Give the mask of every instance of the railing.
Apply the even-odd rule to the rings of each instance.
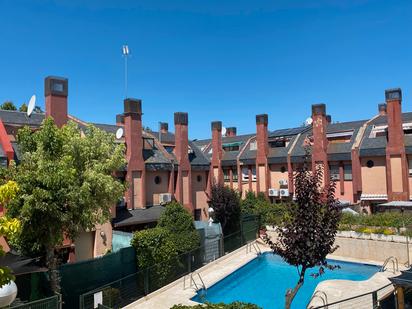
[[[216,243],[209,243],[207,247],[203,246],[152,266],[136,273],[120,279],[88,292],[81,295],[79,299],[79,307],[82,309],[90,309],[95,308],[95,299],[101,300],[102,305],[114,308],[119,308],[127,305],[146,295],[151,293],[183,277],[184,288],[186,288],[186,277],[189,276],[190,286],[194,285],[197,290],[206,289],[204,282],[196,270],[213,261],[206,259],[206,255],[210,256],[210,248],[217,250],[215,259],[219,258],[236,250],[251,242],[251,234],[256,239],[258,230],[255,227],[253,230],[241,231],[228,235],[223,238],[217,240]],[[197,283],[194,276],[199,280]],[[260,251],[258,247],[253,248]]]
[[[261,255],[262,253],[260,248],[257,242],[255,241],[251,241],[253,242],[248,243],[246,247],[246,252],[247,254],[253,251],[251,250],[254,249],[254,251],[255,251],[257,255]]]
[[[325,307],[323,308],[328,309],[327,304],[328,303],[327,298],[327,294],[325,292],[318,290],[312,295],[312,296],[309,302],[309,304],[311,303],[313,299],[317,299],[315,298],[321,299],[322,302]]]
[[[390,262],[392,262],[393,269],[393,273],[396,274],[399,270],[398,259],[396,258],[397,257],[391,256],[387,258],[383,264],[380,270],[380,272],[384,272],[386,269],[387,264]]]
[[[60,294],[56,294],[56,295],[47,298],[34,301],[26,303],[16,304],[17,305],[12,305],[8,308],[19,309],[61,309],[62,307],[62,298]]]
[[[330,303],[325,303],[322,299],[323,305],[318,306],[314,306],[309,304],[307,307],[309,309],[349,309],[355,308],[360,309],[375,309],[380,308],[381,305],[389,296],[394,295],[394,289],[392,284],[389,284],[379,289],[371,292],[369,292],[342,300]],[[312,296],[311,301],[315,298]],[[393,308],[389,306],[385,308]],[[391,299],[388,300],[391,301]]]

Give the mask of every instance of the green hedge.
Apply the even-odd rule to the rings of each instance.
[[[256,305],[248,303],[236,302],[229,304],[220,303],[216,304],[211,304],[209,303],[196,305],[192,306],[182,305],[175,305],[170,309],[262,309]]]

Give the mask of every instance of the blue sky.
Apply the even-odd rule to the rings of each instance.
[[[129,63],[129,96],[143,99],[144,124],[156,130],[158,121],[167,121],[173,131],[173,112],[179,111],[189,112],[189,133],[191,138],[206,138],[210,136],[210,121],[221,120],[225,126],[236,126],[239,133],[255,132],[255,114],[269,113],[269,127],[273,129],[299,126],[310,114],[311,103],[325,102],[334,120],[341,121],[369,118],[377,112],[377,104],[384,100],[384,89],[394,87],[402,87],[404,96],[403,110],[412,110],[410,103],[412,88],[412,1],[360,0],[300,1],[222,0],[110,1],[104,0],[38,1],[0,0],[0,102],[11,100],[18,105],[28,100],[33,93],[37,95],[39,105],[44,106],[43,80],[48,74],[69,77],[69,113],[87,121],[115,123],[115,114],[122,112],[124,92],[124,69],[121,47],[126,42],[133,53]]]

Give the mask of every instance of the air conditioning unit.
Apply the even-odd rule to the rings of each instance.
[[[170,193],[161,193],[163,194],[159,194],[159,202],[161,205],[171,202],[172,196]]]
[[[287,189],[282,189],[278,190],[280,191],[280,196],[283,197],[288,197],[289,195],[289,190]]]
[[[269,191],[269,196],[279,196],[279,191],[276,189],[270,188]]]
[[[288,185],[288,181],[285,179],[281,179],[280,181],[279,179],[279,183],[281,186],[285,186]]]

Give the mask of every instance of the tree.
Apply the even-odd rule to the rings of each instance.
[[[19,232],[20,228],[20,222],[16,219],[11,219],[3,215],[0,219],[0,237],[5,237],[11,240]],[[16,182],[12,181],[9,181],[4,184],[0,186],[0,204],[4,206],[12,199],[15,197],[19,189]],[[0,266],[0,287],[1,287],[9,283],[10,281],[15,279],[11,272],[10,268],[4,266]],[[0,245],[0,257],[5,255],[4,249]]]
[[[13,180],[17,182],[21,193],[9,202],[7,215],[20,220],[22,229],[18,236],[15,244],[22,253],[30,255],[39,254],[45,256],[46,264],[50,271],[51,287],[53,291],[59,291],[59,287],[55,249],[62,244],[64,234],[73,241],[82,231],[94,229],[95,225],[107,222],[110,218],[110,209],[119,199],[123,194],[125,186],[113,177],[113,172],[123,167],[125,163],[124,154],[124,146],[116,143],[113,135],[100,130],[93,126],[88,126],[83,135],[76,124],[71,122],[59,129],[51,118],[47,118],[38,130],[33,133],[29,127],[20,128],[17,138],[21,154],[21,161],[19,165],[12,167],[10,173]]]
[[[24,103],[20,106],[19,111],[22,112],[27,112],[28,108],[27,104],[25,103]]]
[[[167,230],[174,243],[175,243],[178,249],[179,253],[184,253],[192,250],[196,248],[200,245],[200,237],[194,226],[193,218],[189,212],[180,204],[176,202],[172,202],[167,205],[165,211],[161,215],[157,226]]]
[[[308,168],[307,158],[306,163],[298,170],[295,176],[295,191],[296,203],[288,208],[289,219],[284,223],[283,228],[278,230],[278,239],[274,242],[267,238],[266,241],[275,253],[281,256],[287,263],[296,267],[299,277],[297,284],[293,289],[289,289],[286,293],[285,300],[285,308],[290,308],[292,302],[298,291],[304,283],[305,274],[308,269],[315,267],[319,267],[318,272],[312,275],[316,277],[322,274],[326,268],[333,270],[337,266],[329,265],[326,259],[327,254],[334,252],[337,248],[334,244],[336,234],[340,218],[340,211],[334,197],[335,185],[334,181],[323,185],[322,180],[322,171],[319,167],[313,174]]]
[[[16,111],[17,109],[13,102],[11,101],[5,101],[4,103],[0,105],[0,109],[3,110],[9,110]]]
[[[241,214],[240,203],[240,198],[238,193],[234,190],[226,186],[219,184],[213,184],[211,190],[209,206],[213,208],[214,212],[215,219],[221,223],[224,235],[228,235],[235,232],[240,230],[240,218]]]

